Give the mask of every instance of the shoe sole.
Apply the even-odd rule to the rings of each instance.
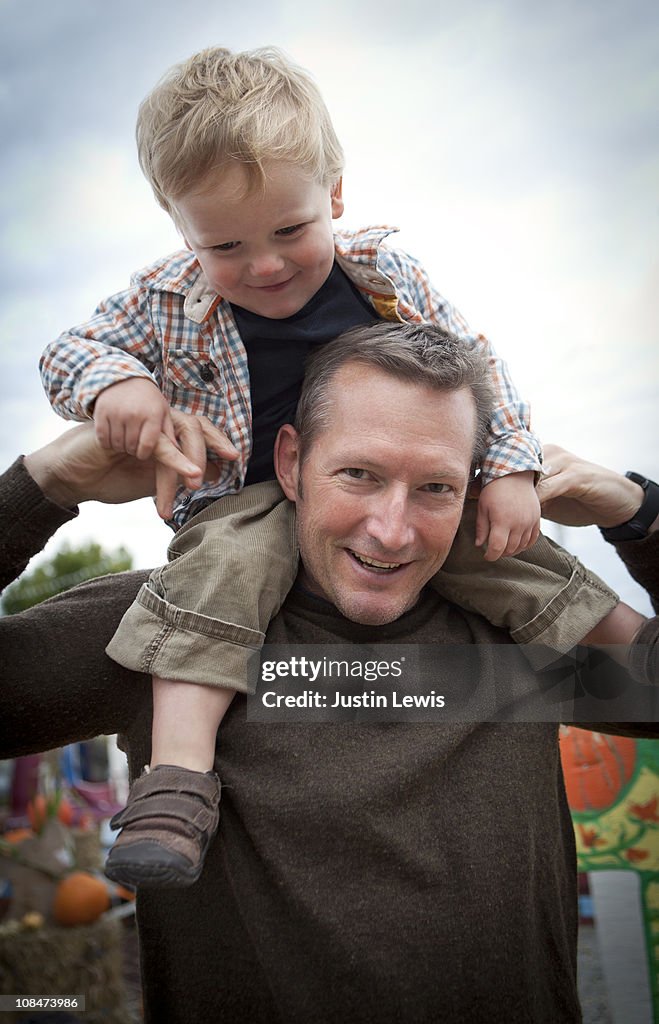
[[[196,866],[180,864],[181,865],[162,863],[162,851],[150,844],[136,844],[131,845],[131,859],[127,858],[128,848],[123,856],[113,856],[114,851],[111,850],[104,868],[105,875],[117,884],[145,888],[183,888],[194,884],[202,874],[203,862]]]

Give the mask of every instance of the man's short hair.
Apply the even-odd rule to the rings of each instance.
[[[489,430],[495,402],[495,391],[490,370],[485,356],[451,333],[435,325],[380,322],[349,330],[315,352],[308,361],[303,387],[296,414],[295,426],[300,438],[300,462],[304,462],[311,445],[328,421],[332,402],[332,383],[338,371],[345,365],[355,361],[370,366],[401,380],[418,384],[442,392],[469,389],[474,399],[476,416],[476,429],[472,461],[474,466],[480,463],[488,446]]]
[[[206,49],[170,69],[140,106],[136,132],[140,165],[160,205],[172,215],[172,201],[201,186],[209,174],[235,161],[246,166],[249,190],[264,183],[263,162],[272,159],[288,161],[302,168],[314,180],[330,187],[340,179],[343,167],[343,154],[321,94],[310,75],[274,47],[238,53],[217,47]]]

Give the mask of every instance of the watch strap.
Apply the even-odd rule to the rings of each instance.
[[[608,542],[613,542],[646,538],[650,527],[659,514],[659,484],[633,471],[628,471],[625,476],[642,487],[644,492],[644,497],[640,507],[632,518],[626,522],[615,527],[599,528],[603,538]]]

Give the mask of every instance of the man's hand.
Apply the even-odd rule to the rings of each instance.
[[[529,470],[496,479],[485,485],[479,494],[475,542],[477,546],[486,545],[485,560],[494,561],[503,556],[514,556],[534,544],[539,534],[540,504],[534,488],[534,473]]]
[[[169,433],[172,424],[169,405],[156,385],[145,378],[133,377],[115,383],[101,392],[95,402],[93,415],[96,428],[96,435],[102,447],[120,453],[126,453],[141,459],[148,459],[154,452],[162,432]]]
[[[107,450],[97,440],[94,424],[86,423],[71,429],[43,448],[25,458],[25,467],[47,497],[56,504],[68,508],[87,500],[96,500],[108,503],[121,503],[156,494],[159,513],[166,519],[171,515],[174,494],[180,479],[189,488],[197,488],[204,479],[212,479],[217,473],[213,464],[207,465],[206,450],[213,451],[219,458],[232,460],[237,457],[236,451],[227,438],[204,417],[189,416],[172,409],[172,436],[160,434],[152,458],[142,461],[126,454]]]
[[[557,446],[549,445],[544,447],[546,476],[540,481],[537,490],[544,517],[562,524],[572,526],[596,525],[602,527],[618,526],[633,518],[643,501],[644,493],[640,486],[622,475],[600,466],[586,461]],[[656,520],[649,532],[658,526]]]

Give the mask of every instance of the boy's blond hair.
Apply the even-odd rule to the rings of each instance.
[[[339,180],[343,167],[343,153],[319,90],[309,75],[275,48],[262,48],[240,54],[216,46],[200,52],[171,69],[140,105],[137,127],[139,161],[160,205],[173,215],[172,201],[203,185],[206,176],[235,160],[246,166],[249,187],[264,183],[263,163],[269,159],[285,160],[300,166],[314,179],[329,187]]]

